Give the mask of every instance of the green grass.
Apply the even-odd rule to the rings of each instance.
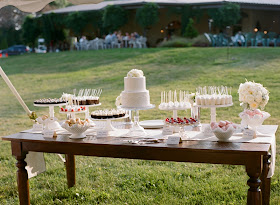
[[[222,48],[183,48],[181,49],[147,49],[135,50],[129,49],[94,51],[51,53],[40,55],[34,54],[0,59],[0,64],[31,110],[35,110],[39,115],[48,113],[47,109],[33,107],[33,100],[46,97],[59,97],[62,92],[70,92],[75,88],[102,88],[102,108],[109,108],[114,106],[115,99],[123,89],[123,78],[130,69],[135,68],[142,69],[147,79],[147,87],[150,91],[152,103],[158,105],[160,101],[160,91],[172,89],[195,91],[196,86],[213,85],[225,85],[233,87],[234,107],[219,109],[217,119],[228,119],[238,123],[241,119],[237,116],[242,110],[239,105],[237,91],[239,84],[248,79],[264,84],[270,91],[270,101],[265,109],[272,115],[264,124],[279,124],[280,107],[280,48],[230,48],[230,60],[227,60],[226,49]],[[210,204],[246,204],[247,182],[248,177],[243,166],[215,165],[116,159],[76,156],[77,186],[68,190],[66,182],[65,167],[56,154],[45,154],[47,168],[46,172],[30,180],[30,195],[32,204]],[[0,109],[0,137],[32,127],[32,124],[1,78],[0,79],[1,88],[0,93],[1,104]],[[11,156],[10,142],[0,141],[0,204],[18,204],[15,159]],[[277,146],[276,168],[271,187],[271,204],[280,204],[279,146]],[[141,119],[159,119],[172,114],[154,109],[149,111],[141,111]],[[208,110],[202,110],[202,122],[209,122],[210,114]],[[66,116],[57,114],[60,119]]]

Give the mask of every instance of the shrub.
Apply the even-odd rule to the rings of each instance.
[[[179,37],[173,36],[170,40],[161,42],[158,46],[159,47],[188,47],[192,46],[192,42],[191,44],[190,39]]]
[[[198,31],[194,28],[193,24],[194,22],[192,18],[190,18],[186,28],[185,31],[184,36],[188,38],[194,38],[198,36]]]
[[[199,35],[195,38],[191,39],[192,45],[192,46],[199,47],[206,47],[210,46],[210,42],[209,41],[205,36],[206,35],[202,34],[200,35]]]

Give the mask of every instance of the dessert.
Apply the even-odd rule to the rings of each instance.
[[[195,98],[195,101],[197,105],[207,106],[224,105],[229,105],[233,103],[232,100],[232,96],[230,93],[229,95],[228,88],[225,86],[216,87],[212,86],[208,86],[210,87],[206,87],[200,88],[202,87],[197,88],[197,94]],[[230,92],[231,94],[231,90],[230,88]]]
[[[217,123],[218,122],[212,122],[210,125],[211,129],[214,130],[219,129],[225,131],[226,131],[230,128],[232,127],[232,128],[236,129],[237,127],[235,124],[229,121],[225,120],[226,121],[221,121]]]
[[[124,77],[124,91],[122,91],[120,100],[123,107],[130,108],[135,108],[146,107],[151,106],[150,101],[150,97],[149,92],[146,88],[146,79],[143,73],[143,71],[135,69],[132,69],[132,70],[128,72],[127,77]]]
[[[90,124],[89,120],[88,119],[84,120],[80,120],[80,118],[70,118],[70,119],[65,121],[65,124],[68,124],[69,128],[70,127],[76,124],[76,125],[80,125],[82,126]]]
[[[64,93],[63,92],[62,98],[70,104],[79,105],[93,105],[98,104],[100,103],[99,99],[102,92],[102,89],[81,89],[78,94],[78,96],[70,94]]]
[[[91,113],[91,117],[95,119],[104,119],[117,118],[124,117],[125,115],[125,111],[121,109],[117,110],[113,109],[109,110],[98,110],[94,111]]]
[[[195,125],[199,124],[199,121],[193,118],[188,118],[184,117],[183,119],[178,117],[176,118],[178,119],[170,118],[171,119],[167,118],[165,120],[165,124],[172,125],[182,125],[186,126],[191,125]]]
[[[86,111],[86,107],[82,106],[80,106],[68,105],[64,107],[60,107],[60,112],[79,112]]]
[[[58,98],[51,99],[53,98],[47,98],[49,99],[44,98],[43,99],[39,99],[34,101],[34,104],[59,104],[66,103],[66,100],[61,99],[63,98],[56,99]]]
[[[166,110],[166,109],[171,110],[182,109],[186,109],[190,108],[191,105],[189,101],[188,95],[186,91],[179,91],[179,101],[177,98],[177,94],[176,89],[174,92],[170,90],[169,92],[163,91],[161,93],[161,104],[159,105],[159,109]]]

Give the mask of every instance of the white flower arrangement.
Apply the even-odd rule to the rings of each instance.
[[[116,107],[120,106],[122,104],[121,99],[121,93],[116,99],[115,103]]]
[[[127,77],[143,77],[144,75],[142,70],[134,69],[132,69],[132,70],[128,72]]]
[[[264,109],[265,105],[268,103],[269,99],[269,91],[265,88],[264,88],[262,84],[257,83],[249,81],[244,82],[246,83],[241,83],[239,87],[238,94],[239,92],[239,100],[241,103],[240,105],[245,109],[250,109],[254,110],[260,107],[262,109]]]

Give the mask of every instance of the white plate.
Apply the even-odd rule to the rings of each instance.
[[[141,127],[142,126],[144,128],[162,128],[164,125],[164,121],[162,120],[149,120],[145,121],[142,121],[139,123]]]

